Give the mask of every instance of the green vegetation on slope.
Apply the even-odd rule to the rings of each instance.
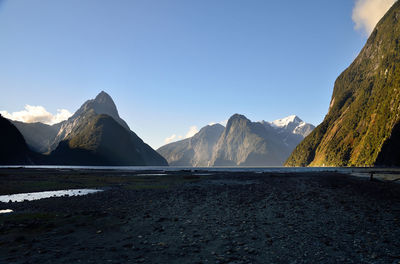
[[[383,146],[391,135],[391,142],[400,137],[399,133],[391,133],[400,119],[400,2],[396,2],[375,28],[362,51],[352,64],[336,80],[329,111],[323,122],[307,137],[299,144],[286,162],[286,166],[372,166],[377,164],[382,165],[400,165],[400,157],[389,158],[384,156],[395,155],[393,151],[381,152]],[[383,162],[390,159],[390,164]],[[378,155],[380,162],[377,161]]]

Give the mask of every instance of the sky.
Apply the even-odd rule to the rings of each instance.
[[[0,113],[6,117],[31,122],[57,123],[67,118],[85,102],[104,90],[114,99],[120,114],[134,132],[154,148],[192,135],[205,125],[219,122],[224,123],[232,114],[239,113],[254,121],[271,121],[295,114],[307,122],[318,125],[327,113],[335,79],[355,59],[376,23],[393,4],[395,0],[309,0],[305,1],[217,0],[59,0],[0,0]]]

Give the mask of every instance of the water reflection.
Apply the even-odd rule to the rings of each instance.
[[[169,174],[161,173],[151,173],[149,174],[137,174],[133,176],[165,176]]]
[[[31,201],[36,200],[53,197],[74,196],[80,196],[98,192],[102,191],[103,190],[89,189],[72,189],[68,190],[50,191],[39,192],[25,193],[8,195],[4,195],[0,196],[0,202],[16,202]]]

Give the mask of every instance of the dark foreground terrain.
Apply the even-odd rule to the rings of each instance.
[[[2,169],[0,173],[0,194],[88,187],[103,188],[104,192],[78,197],[53,198],[21,203],[0,203],[0,209],[14,209],[14,214],[0,214],[0,263],[322,263],[400,263],[400,185],[392,182],[380,182],[333,173],[260,174],[246,172],[226,173],[220,172],[210,175],[193,171],[172,172],[162,176],[133,176],[139,172],[104,171],[17,169]]]

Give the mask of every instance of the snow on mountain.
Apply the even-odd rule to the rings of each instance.
[[[290,115],[290,116],[280,119],[276,120],[272,122],[271,123],[272,126],[277,127],[283,128],[288,126],[291,123],[295,123],[300,125],[300,123],[305,123],[300,118],[295,115]]]
[[[303,138],[307,136],[315,127],[311,124],[305,122],[297,116],[295,115],[291,115],[284,118],[269,122],[261,121],[264,125],[268,124],[274,128],[278,130],[279,133],[290,132],[288,133],[294,134],[301,135]]]

